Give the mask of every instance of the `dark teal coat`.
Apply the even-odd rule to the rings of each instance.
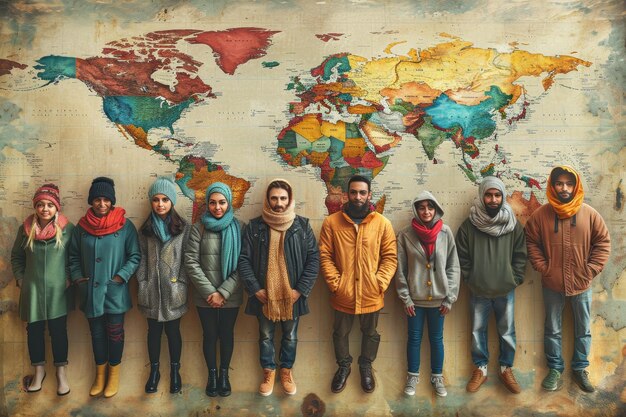
[[[72,301],[72,290],[66,290],[66,281],[69,277],[67,258],[67,249],[74,227],[70,222],[63,230],[62,239],[63,246],[55,248],[56,238],[34,242],[32,251],[27,246],[28,237],[25,233],[24,227],[20,226],[12,249],[11,256],[12,271],[16,280],[20,281],[19,318],[29,323],[45,320],[50,320],[67,315],[68,309],[68,302]]]
[[[102,236],[95,236],[90,234],[79,225],[74,230],[69,247],[69,259],[71,280],[75,283],[82,278],[89,278],[84,282],[78,283],[78,288],[80,307],[88,318],[99,317],[106,313],[113,314],[119,314],[128,311],[132,306],[129,289],[128,282],[138,267],[141,257],[137,233],[133,223],[127,219],[124,226],[117,232]],[[120,276],[124,282],[119,284],[113,280],[115,275]]]

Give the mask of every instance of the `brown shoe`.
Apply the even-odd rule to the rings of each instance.
[[[263,396],[267,396],[272,395],[275,378],[275,373],[276,373],[274,369],[263,369],[264,374],[263,381],[260,385],[259,390],[259,394]]]
[[[479,368],[475,368],[472,374],[471,378],[466,387],[467,392],[474,392],[478,391],[481,385],[487,380],[487,376],[483,374],[483,373]]]
[[[504,371],[499,374],[499,378],[501,381],[509,391],[515,394],[519,394],[521,392],[521,388],[515,378],[511,368],[507,367]]]
[[[282,388],[285,394],[292,395],[296,394],[296,385],[290,368],[280,368],[280,380]]]

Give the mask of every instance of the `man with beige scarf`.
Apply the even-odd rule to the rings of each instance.
[[[284,179],[275,179],[268,184],[262,215],[251,220],[243,233],[241,254],[238,269],[248,295],[246,314],[255,315],[259,322],[259,335],[260,363],[263,369],[263,380],[259,388],[259,394],[266,396],[272,395],[276,370],[274,342],[274,332],[278,323],[282,331],[281,347],[279,355],[280,369],[279,373],[282,390],[289,395],[295,395],[296,385],[291,371],[296,357],[298,318],[309,312],[307,300],[317,278],[319,267],[319,254],[315,237],[308,219],[295,214],[295,202],[291,185]]]

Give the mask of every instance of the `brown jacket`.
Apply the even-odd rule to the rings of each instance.
[[[609,258],[610,252],[610,238],[608,230],[604,221],[598,212],[590,206],[583,203],[575,218],[575,226],[574,217],[558,220],[551,204],[545,204],[533,213],[525,226],[528,254],[528,258],[534,269],[542,274],[542,285],[547,288],[571,296],[581,293],[591,287],[591,280],[601,272]]]
[[[384,307],[384,293],[395,273],[397,265],[397,252],[396,239],[391,223],[379,213],[372,212],[357,226],[344,212],[337,212],[324,219],[319,239],[321,271],[331,292],[331,306],[338,311],[350,314],[364,314],[378,311]]]

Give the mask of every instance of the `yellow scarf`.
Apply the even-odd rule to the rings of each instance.
[[[579,174],[572,168],[568,166],[560,166],[561,169],[575,176],[576,183],[574,187],[572,200],[566,203],[561,202],[552,184],[552,176],[554,172],[554,168],[552,171],[549,178],[546,193],[549,203],[553,208],[559,219],[565,219],[574,216],[579,210],[583,203],[584,197],[584,191],[581,183]]]

